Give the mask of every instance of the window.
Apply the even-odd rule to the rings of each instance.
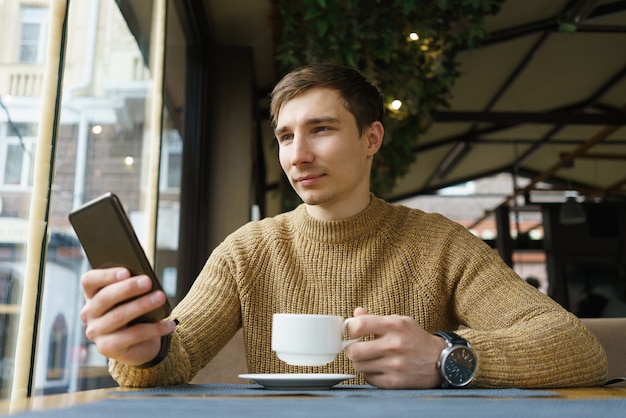
[[[170,129],[168,130],[164,130],[163,139],[161,177],[161,190],[179,190],[181,180],[182,158],[182,153],[183,143],[179,133],[176,129]]]
[[[68,392],[116,385],[107,370],[107,360],[87,341],[78,313],[84,303],[80,286],[80,276],[89,266],[68,221],[68,214],[73,208],[107,191],[114,191],[120,196],[142,238],[156,235],[162,244],[153,249],[156,270],[162,271],[170,296],[176,293],[176,276],[182,140],[178,131],[185,117],[182,111],[176,113],[179,123],[152,113],[153,79],[148,65],[151,61],[150,29],[154,24],[139,26],[133,11],[141,9],[141,22],[151,22],[153,2],[135,1],[125,3],[113,0],[70,2],[63,33],[68,35],[63,54],[68,71],[60,75],[70,94],[56,97],[62,109],[55,116],[58,129],[50,151],[55,167],[35,166],[36,149],[48,154],[48,143],[38,146],[40,125],[37,117],[41,112],[35,94],[22,94],[22,84],[28,84],[32,74],[40,74],[50,46],[57,47],[58,39],[47,39],[50,26],[58,28],[60,16],[51,14],[44,0],[0,1],[0,14],[15,23],[0,26],[1,39],[14,40],[12,64],[2,85],[17,83],[13,100],[0,110],[0,221],[0,299],[3,310],[0,316],[0,401],[12,395],[15,388],[18,399],[31,388],[34,395]],[[48,241],[39,258],[39,283],[25,282],[27,246],[36,234],[29,234],[31,213],[44,215]],[[19,329],[21,310],[32,305],[14,303],[22,297],[40,298],[36,346],[16,349],[18,332],[28,328]],[[162,133],[161,172],[156,172],[151,165],[155,132]],[[33,356],[32,367],[16,367],[16,358]],[[36,204],[31,204],[33,190],[50,190],[47,202],[38,194]],[[94,77],[87,87],[83,78],[88,69]],[[136,164],[124,165],[126,156],[133,156]],[[160,187],[165,193],[148,193],[148,188]],[[155,208],[159,210],[157,220],[149,216]],[[132,16],[131,23],[124,19],[124,12]],[[98,134],[88,128],[96,126],[101,128]],[[20,380],[20,387],[13,388],[11,383]],[[170,20],[173,27],[179,20],[173,16]],[[180,80],[181,91],[186,81]],[[52,59],[57,51],[50,51]]]
[[[5,188],[26,188],[32,185],[32,178],[33,172],[32,167],[35,150],[37,124],[24,124],[14,124],[17,128],[17,132],[13,129],[9,128],[6,139],[0,143],[0,166],[2,169],[0,172],[0,184]]]
[[[9,320],[14,322],[17,318],[11,314],[13,311],[13,302],[16,298],[14,294],[14,283],[16,279],[16,273],[8,266],[4,264],[0,264],[0,303],[2,306],[2,313],[0,313],[0,375],[3,379],[0,382],[0,389],[3,385],[4,376],[10,376],[10,370],[5,372],[6,355],[9,347],[11,337],[9,329]]]
[[[43,63],[46,45],[49,9],[41,7],[25,7],[22,9],[21,22],[20,47],[19,50],[19,62],[28,63]]]
[[[55,318],[48,342],[49,346],[47,368],[47,380],[60,380],[64,378],[66,366],[66,356],[68,333],[66,321],[63,315],[59,314]]]

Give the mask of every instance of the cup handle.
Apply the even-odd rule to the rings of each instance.
[[[352,343],[361,341],[364,337],[360,337],[356,339],[343,340],[342,345],[342,350],[344,349]],[[345,331],[349,323],[353,321],[356,318],[348,318],[344,320],[344,329]]]

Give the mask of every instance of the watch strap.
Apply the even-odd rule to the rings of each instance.
[[[462,345],[467,347],[471,347],[470,343],[465,339],[461,337],[457,334],[453,332],[451,332],[437,331],[432,334],[437,335],[443,338],[450,345]]]
[[[169,334],[161,337],[161,346],[159,351],[157,355],[150,361],[140,365],[136,366],[137,368],[144,369],[152,367],[157,365],[162,362],[170,351],[171,339],[172,334]]]

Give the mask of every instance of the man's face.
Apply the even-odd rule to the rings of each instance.
[[[279,146],[279,157],[281,166],[295,190],[305,203],[325,212],[324,217],[344,217],[353,214],[356,205],[362,205],[366,198],[369,203],[369,181],[372,160],[382,141],[382,125],[376,121],[360,135],[354,116],[343,105],[338,92],[327,88],[313,88],[282,104],[275,133]]]

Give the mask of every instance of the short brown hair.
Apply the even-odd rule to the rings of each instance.
[[[285,75],[276,85],[271,94],[270,111],[272,128],[276,128],[279,112],[282,105],[302,93],[310,89],[320,87],[334,89],[340,94],[346,108],[355,118],[360,133],[374,121],[382,121],[384,112],[381,94],[362,74],[352,68],[334,63],[314,63],[299,68]]]

